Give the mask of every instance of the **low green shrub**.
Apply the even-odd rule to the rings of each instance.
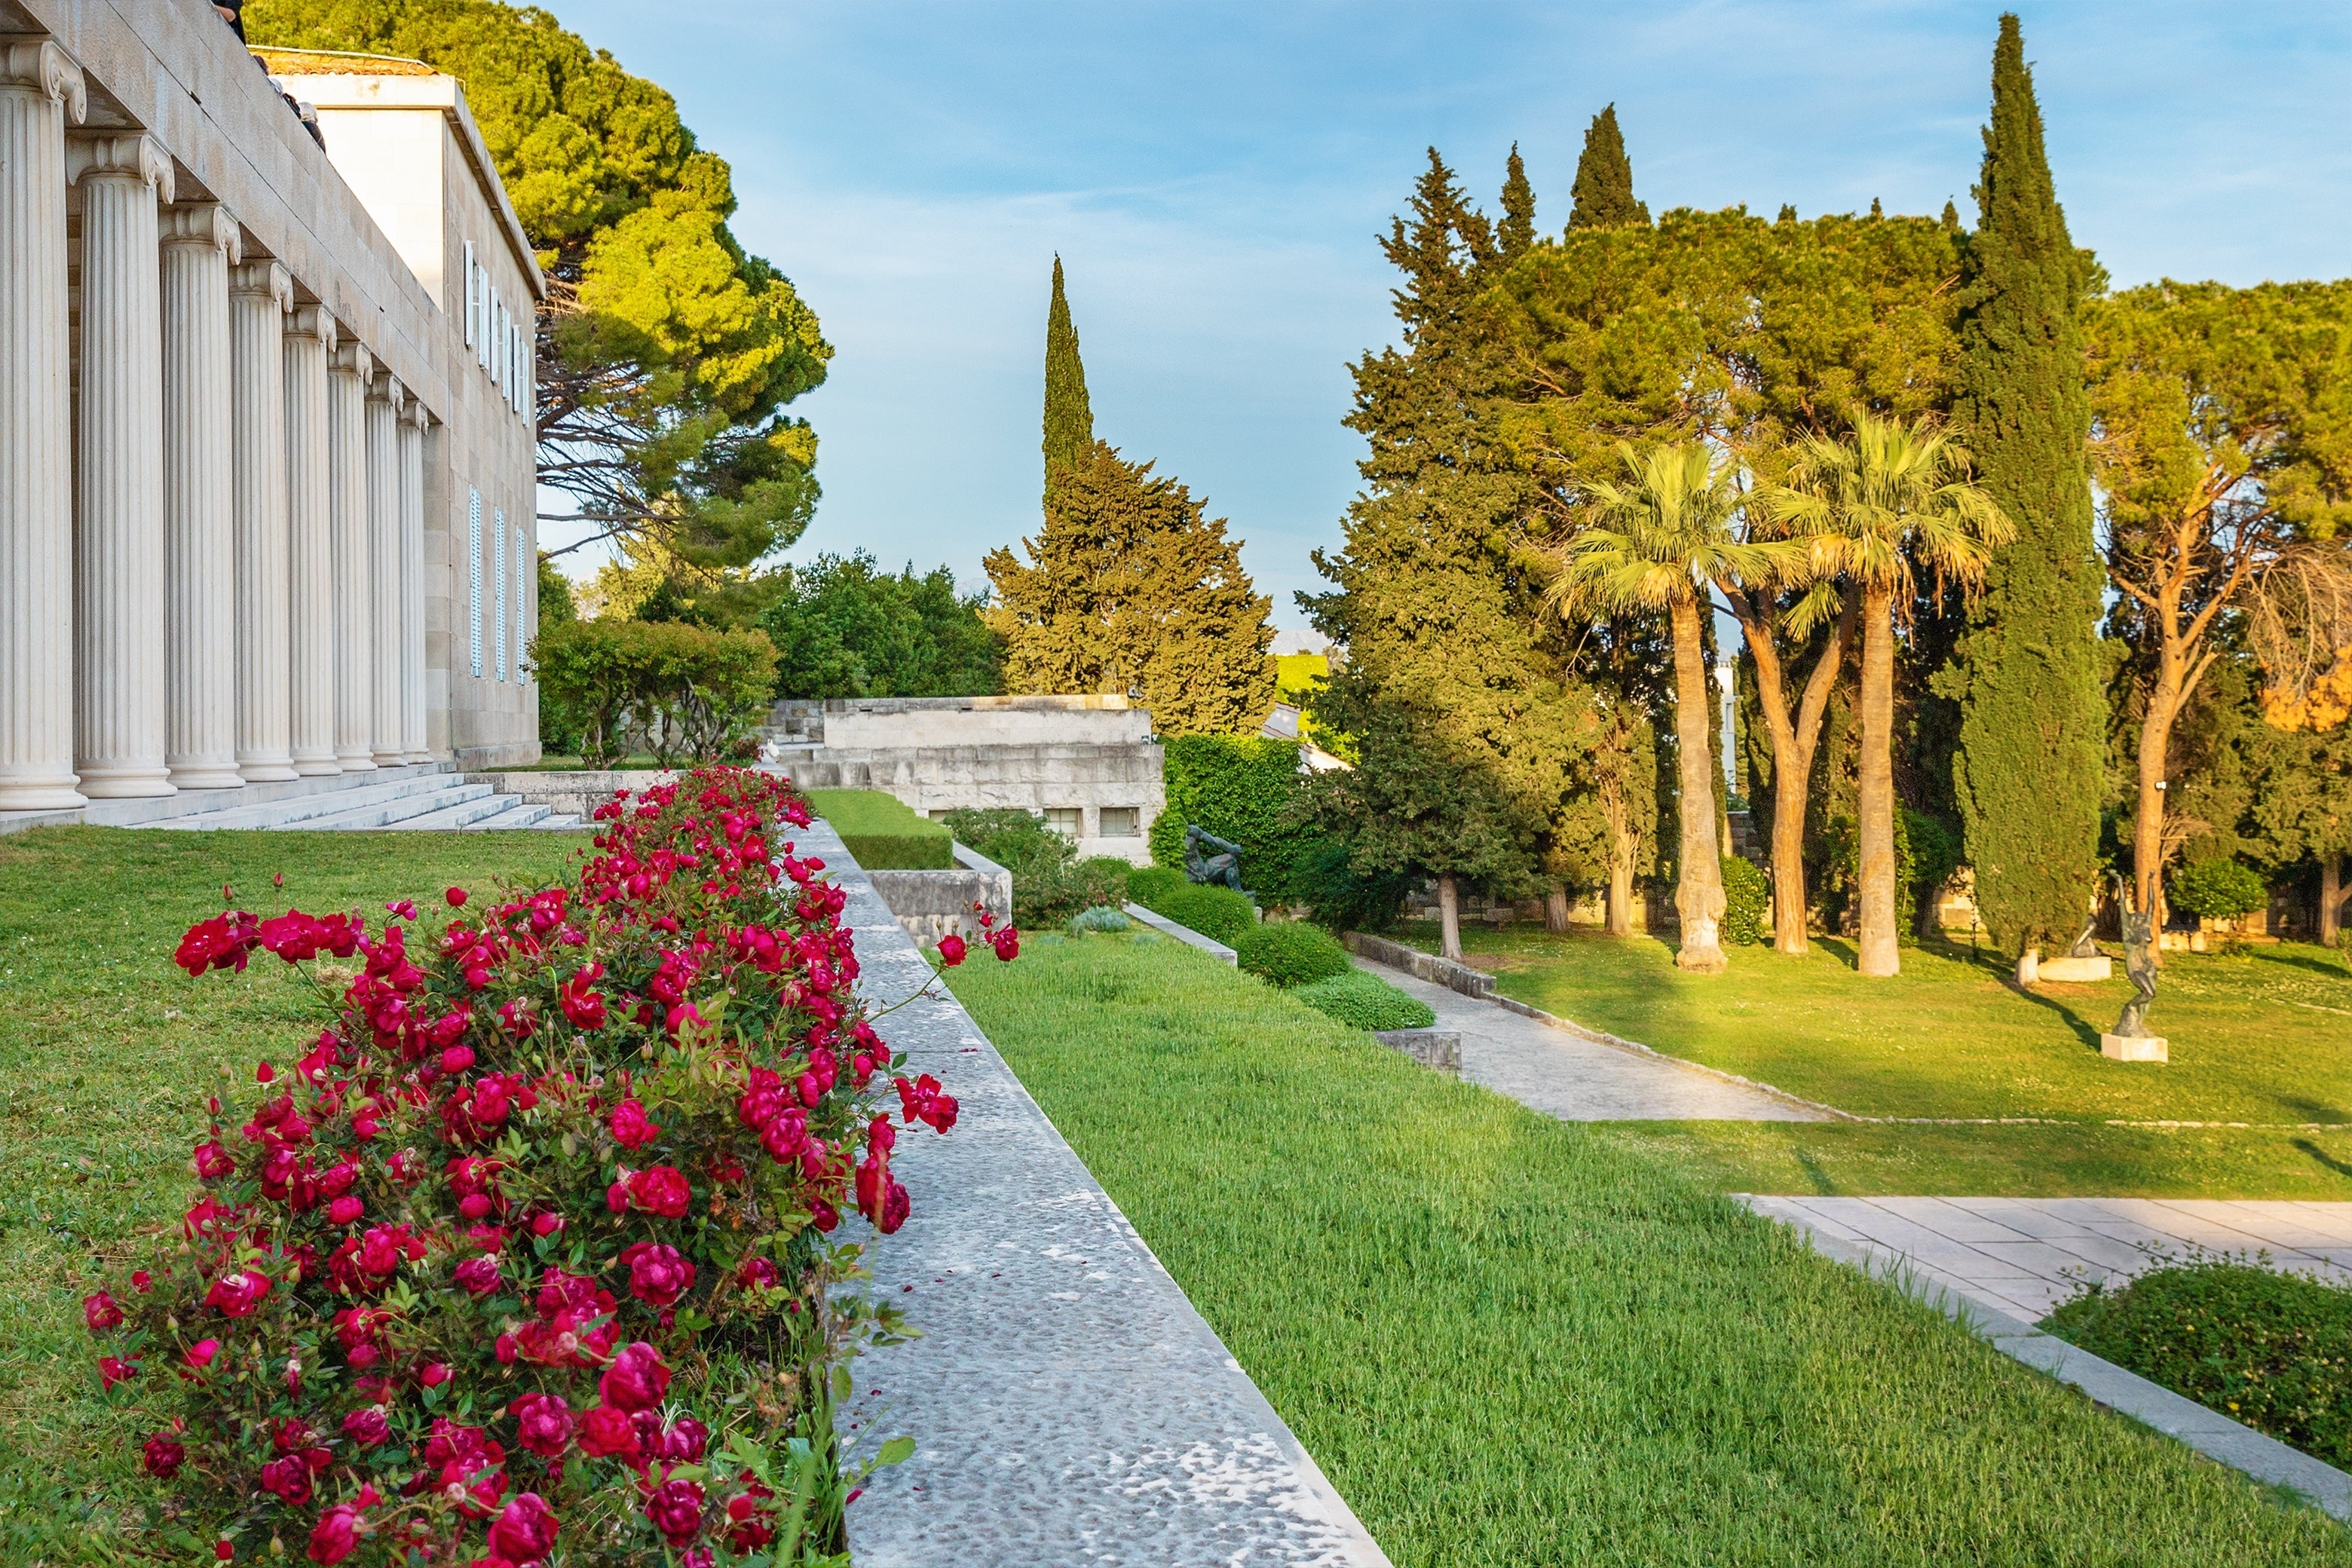
[[[1067,928],[1071,935],[1076,936],[1090,932],[1122,932],[1130,930],[1133,923],[1121,909],[1108,904],[1097,904],[1083,910],[1070,921]]]
[[[1320,927],[1300,921],[1278,921],[1252,925],[1233,941],[1239,968],[1285,989],[1345,973],[1349,967],[1346,951],[1333,936]]]
[[[1134,901],[1157,910],[1159,905],[1155,900],[1164,899],[1191,885],[1187,877],[1181,870],[1160,866],[1138,867],[1130,873],[1128,882],[1129,896]]]
[[[2042,1325],[2047,1331],[2330,1464],[2352,1466],[2352,1289],[2240,1262],[2206,1258],[2147,1272],[2118,1289],[2094,1283],[2055,1310]]]
[[[1769,886],[1766,874],[1752,862],[1737,855],[1722,858],[1722,873],[1727,907],[1719,930],[1723,942],[1751,945],[1770,941],[1771,931],[1769,915]]]
[[[1289,994],[1340,1022],[1368,1031],[1431,1027],[1435,1022],[1434,1011],[1425,1003],[1370,973],[1350,969],[1347,972],[1297,986]]]
[[[686,762],[712,763],[757,745],[755,733],[774,684],[777,652],[766,636],[755,631],[714,632],[687,624],[604,618],[551,626],[532,640],[528,655],[540,681],[542,702],[557,705],[564,734],[576,733],[583,760],[593,768],[605,768],[636,750],[649,752],[663,769]]]
[[[2175,872],[2170,880],[2170,903],[2189,915],[2221,920],[2234,919],[2265,907],[2269,895],[2260,875],[2232,859],[2218,858],[2184,866]]]
[[[815,810],[839,833],[849,851],[863,869],[952,869],[954,836],[944,824],[930,821],[889,795],[879,791],[853,789],[807,791]]]
[[[1221,886],[1203,886],[1183,881],[1171,888],[1158,882],[1149,883],[1141,892],[1137,891],[1134,874],[1129,873],[1128,895],[1146,908],[1213,940],[1229,943],[1257,923],[1257,909],[1243,895]]]
[[[941,824],[959,840],[1011,872],[1013,884],[1013,915],[1016,925],[1040,931],[1063,924],[1081,910],[1102,905],[1116,907],[1126,900],[1130,864],[1113,856],[1077,859],[1075,845],[1047,825],[1044,816],[1018,808],[962,808],[948,813]]]

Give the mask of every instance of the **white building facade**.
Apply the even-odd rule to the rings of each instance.
[[[323,153],[273,81],[204,0],[0,0],[0,812],[37,811],[439,762],[487,767],[537,760],[537,695],[521,658],[536,619],[532,308],[546,286],[455,82],[410,61],[271,55],[288,91],[319,105]]]

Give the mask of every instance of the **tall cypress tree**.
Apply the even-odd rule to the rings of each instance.
[[[1569,228],[1615,227],[1634,224],[1648,225],[1651,220],[1646,205],[1635,200],[1630,163],[1612,103],[1593,118],[1584,142],[1571,190],[1573,203]]]
[[[1977,198],[1980,219],[1966,252],[1958,392],[1953,412],[1986,488],[2017,527],[2016,543],[1996,556],[1959,658],[1965,682],[1954,783],[1981,914],[1995,941],[2020,958],[2021,978],[2031,977],[2027,955],[2073,940],[2090,904],[2100,818],[2105,710],[2095,646],[2104,576],[2095,548],[2086,454],[2090,420],[2080,313],[2093,268],[2073,245],[2054,192],[2017,16],[2003,15],[1994,58],[1992,107]]]
[[[1094,443],[1092,416],[1076,334],[1066,296],[1063,267],[1057,253],[1054,261],[1045,350],[1042,450],[1048,484],[1055,465],[1087,461]]]
[[[1535,236],[1535,195],[1515,142],[1507,162],[1507,177],[1501,192],[1502,218],[1496,229],[1499,261],[1507,267],[1532,247]]]

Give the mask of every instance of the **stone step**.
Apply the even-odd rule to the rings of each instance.
[[[568,814],[554,814],[532,825],[534,830],[551,831],[581,830],[587,826],[578,816]]]
[[[471,802],[494,799],[496,792],[489,786],[452,783],[440,790],[420,795],[406,795],[331,814],[264,825],[276,830],[344,831],[387,827]]]
[[[464,786],[487,790],[485,794],[383,825],[388,830],[409,831],[471,830],[528,826],[548,812],[545,806],[531,806],[513,796],[499,795],[486,786]]]
[[[282,827],[416,797],[436,795],[463,783],[455,775],[443,773],[424,773],[378,783],[357,783],[276,800],[247,804],[224,803],[221,809],[185,813],[128,826],[190,830],[226,830]]]

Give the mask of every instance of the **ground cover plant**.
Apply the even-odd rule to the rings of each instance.
[[[1277,921],[1251,925],[1234,940],[1238,969],[1286,988],[1340,976],[1350,970],[1347,953],[1338,940],[1320,927],[1300,921]]]
[[[768,832],[808,816],[787,785],[758,774],[714,771],[600,808],[596,853],[567,879],[482,899],[448,888],[446,928],[426,934],[414,901],[394,899],[379,922],[362,912],[258,918],[234,909],[189,928],[173,958],[192,975],[244,969],[263,953],[324,967],[310,1026],[265,1044],[253,1090],[206,1102],[214,1121],[194,1161],[205,1189],[182,1219],[179,1245],[147,1243],[82,1308],[100,1345],[99,1378],[157,1487],[147,1498],[89,1494],[90,1531],[141,1553],[239,1558],[303,1542],[312,1562],[536,1561],[554,1552],[578,1563],[837,1560],[842,1510],[861,1470],[841,1462],[830,1414],[845,1349],[895,1327],[895,1313],[827,1292],[855,1274],[857,1247],[832,1235],[851,1206],[886,1234],[904,1220],[909,1199],[889,1173],[889,1108],[944,1132],[957,1110],[932,1079],[898,1080],[853,990],[856,962],[822,864],[769,849]]]
[[[950,977],[960,997],[1399,1566],[1574,1563],[1982,1563],[2283,1564],[2352,1563],[2352,1540],[2322,1514],[2282,1507],[2249,1482],[2006,1360],[1960,1329],[1685,1179],[1673,1163],[1430,1071],[1179,944],[1055,941],[1014,969],[965,967]]]
[[[923,816],[890,795],[872,789],[810,790],[809,803],[840,835],[846,848],[863,869],[952,869],[954,835],[948,826]]]
[[[2144,1272],[2117,1289],[2094,1282],[2053,1311],[2042,1326],[2050,1332],[2339,1468],[2352,1465],[2352,1290],[2304,1276],[2283,1274],[2244,1258],[2203,1257]]]
[[[1435,1014],[1429,1005],[1369,973],[1350,968],[1342,973],[1297,985],[1289,992],[1294,998],[1342,1023],[1361,1030],[1379,1031],[1431,1027],[1435,1022]]]

